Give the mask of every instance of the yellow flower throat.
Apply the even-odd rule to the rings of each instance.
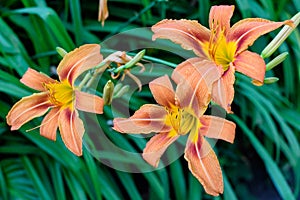
[[[225,72],[228,68],[231,62],[233,62],[235,58],[235,55],[237,47],[236,42],[232,41],[227,41],[226,37],[222,30],[217,36],[215,30],[212,30],[210,41],[206,42],[203,44],[203,48],[208,57],[216,63],[217,65],[221,65]]]
[[[73,109],[74,93],[74,91],[72,87],[66,79],[65,81],[61,82],[54,83],[44,84],[45,88],[49,91],[49,98],[50,102],[56,106],[62,107],[64,108],[68,107],[72,109]]]
[[[201,124],[199,120],[192,109],[190,108],[180,108],[177,106],[171,106],[171,108],[166,108],[167,113],[168,113],[165,120],[165,124],[174,128],[170,131],[169,136],[176,136],[177,134],[182,135],[188,134],[188,133],[192,134],[193,141],[198,139],[198,129],[200,128]]]

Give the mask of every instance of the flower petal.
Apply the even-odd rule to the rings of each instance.
[[[233,67],[231,63],[227,71],[223,74],[221,78],[214,83],[212,87],[212,100],[218,104],[225,109],[228,113],[232,113],[231,108],[231,104],[233,100],[234,96],[234,89],[233,85],[235,80],[234,71],[235,73],[234,65]]]
[[[222,5],[220,6],[212,6],[210,11],[209,18],[209,26],[211,30],[216,30],[216,34],[221,33],[219,32],[224,31],[225,36],[226,35],[230,28],[230,20],[233,14],[235,6],[234,8],[233,4],[232,6],[228,6]]]
[[[65,108],[67,109],[61,110],[59,117],[59,128],[61,135],[63,141],[67,148],[73,153],[78,156],[82,156],[82,139],[85,129],[84,131],[84,126],[82,121],[79,117],[78,112],[75,110],[71,111],[69,108]]]
[[[193,20],[186,20],[183,19],[179,20],[163,20],[152,26],[152,30],[154,34],[152,38],[154,40],[158,38],[167,39],[168,39],[176,43],[181,45],[184,49],[191,50],[193,50],[195,54],[201,57],[206,57],[206,55],[203,51],[201,45],[204,41],[209,41],[210,35],[210,31],[205,27],[198,23],[197,21]]]
[[[150,139],[147,143],[142,155],[145,160],[151,165],[154,167],[157,167],[159,163],[159,161],[162,155],[168,147],[171,144],[180,136],[178,135],[174,136],[170,136],[168,132],[164,133],[161,133],[157,134]]]
[[[120,64],[124,64],[130,61],[131,59],[132,61],[132,57],[128,55],[127,55],[125,51],[117,51],[113,53],[108,55],[103,61],[104,62],[108,64],[110,64],[112,62]]]
[[[195,143],[191,142],[188,140],[185,152],[185,158],[188,162],[189,169],[192,173],[198,180],[203,186],[206,192],[207,193],[214,196],[218,196],[221,193],[223,193],[223,185],[222,172],[219,163],[218,158],[209,144],[203,137],[199,137],[198,141]]]
[[[59,113],[60,109],[58,108],[54,108],[46,115],[41,124],[40,131],[40,135],[41,135],[51,140],[55,141],[56,139],[56,134],[58,126]]]
[[[221,72],[217,66],[212,62],[207,60],[203,60],[196,57],[197,58],[192,58],[185,61],[177,66],[174,71],[172,75],[172,79],[178,84],[176,91],[176,95],[178,98],[181,107],[186,107],[192,105],[195,111],[200,109],[201,114],[206,110],[207,106],[210,101],[212,86],[213,83],[221,77]]]
[[[134,115],[127,119],[123,118],[115,118],[114,121],[114,125],[113,129],[119,132],[124,133],[132,133],[139,134],[143,133],[160,132],[165,132],[170,131],[171,127],[165,125],[165,117],[167,114],[167,112],[164,107],[159,106],[150,104],[145,104],[138,110],[134,113]]]
[[[175,105],[175,93],[171,82],[168,76],[166,75],[161,77],[160,77],[150,82],[149,85],[151,91],[157,103],[163,106],[167,106],[168,107],[171,105]]]
[[[31,120],[34,118],[44,115],[48,110],[51,105],[51,104],[48,100],[48,94],[45,92],[41,93],[37,93],[30,96],[26,97],[23,98],[14,105],[9,112],[6,117],[7,121],[7,124],[12,126],[10,130],[15,130],[19,129],[22,125]]]
[[[107,18],[108,18],[109,14],[107,4],[107,0],[99,0],[99,6],[98,17],[98,21],[101,21],[102,25],[103,27],[104,25],[104,23]]]
[[[238,55],[233,64],[235,67],[236,71],[240,72],[259,82],[263,83],[265,75],[266,69],[266,65],[264,61],[261,56],[255,53],[253,53],[249,51],[245,51]]]
[[[254,43],[255,40],[259,37],[280,27],[280,26],[288,24],[288,25],[292,25],[292,21],[291,20],[287,20],[283,22],[275,22],[264,19],[258,18],[248,18],[238,22],[232,26],[228,34],[227,40],[230,41],[236,41],[238,46],[237,49],[237,53],[239,53],[245,50]]]
[[[20,80],[23,84],[29,87],[39,91],[44,91],[46,90],[44,86],[44,84],[53,83],[57,82],[56,81],[48,76],[44,74],[40,73],[33,69],[30,68],[29,67],[23,76]]]
[[[94,67],[99,64],[102,60],[103,58],[101,54],[100,53],[100,45],[96,44],[86,44],[70,52],[64,56],[57,69],[57,72],[61,81],[67,79],[72,86],[74,82],[77,77],[85,71],[90,69]]]
[[[75,90],[75,105],[76,109],[83,111],[88,112],[99,114],[101,114],[103,113],[103,109],[104,103],[103,99],[95,95],[90,94],[82,92],[78,90]]]
[[[222,118],[214,116],[209,116],[205,115],[200,118],[200,121],[202,125],[200,128],[201,134],[205,136],[210,138],[221,139],[231,143],[233,143],[235,136],[235,130],[236,126],[235,123],[232,122]]]

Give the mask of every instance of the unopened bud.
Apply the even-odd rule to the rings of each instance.
[[[122,83],[117,83],[114,87],[114,93],[115,95],[118,91],[119,93],[120,88],[121,89],[123,85]]]
[[[267,84],[271,84],[276,82],[280,79],[276,77],[268,77],[264,79],[264,83]]]
[[[62,57],[64,57],[68,52],[62,48],[60,47],[56,47],[56,50],[58,54]]]
[[[122,96],[129,91],[130,88],[129,85],[126,85],[122,87],[118,90],[120,91],[118,91],[114,94],[114,98],[118,98]]]
[[[112,102],[114,90],[114,85],[112,81],[110,80],[109,80],[104,87],[103,92],[104,105],[110,105]]]
[[[287,52],[283,52],[285,53],[282,53],[269,62],[266,66],[266,71],[268,71],[272,69],[284,61],[287,57],[289,53]]]
[[[266,58],[272,55],[278,48],[286,39],[298,25],[300,21],[300,12],[299,12],[290,19],[291,23],[287,25],[285,25],[282,29],[277,35],[265,48],[262,52],[261,55],[263,58]]]

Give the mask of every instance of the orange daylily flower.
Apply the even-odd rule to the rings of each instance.
[[[219,80],[214,83],[212,91],[212,100],[222,106],[227,112],[231,112],[231,105],[234,95],[234,90],[233,86],[235,79],[234,72],[238,71],[254,79],[256,83],[263,84],[266,66],[264,61],[258,54],[248,51],[247,48],[253,44],[256,39],[262,35],[274,30],[285,24],[292,25],[292,21],[288,20],[283,22],[275,22],[259,18],[250,18],[242,20],[230,27],[230,20],[233,14],[234,6],[213,6],[210,11],[209,20],[209,24],[210,30],[200,24],[194,20],[162,20],[152,27],[152,31],[154,32],[153,39],[160,38],[169,39],[176,43],[180,44],[184,49],[191,50],[202,59],[207,59],[213,61],[216,67],[222,69],[222,75]]]
[[[59,65],[57,71],[60,81],[55,80],[30,68],[26,72],[20,81],[27,86],[41,92],[23,98],[12,107],[6,118],[9,125],[11,125],[11,130],[18,130],[21,126],[34,118],[44,115],[49,109],[51,109],[43,120],[40,126],[40,134],[45,137],[52,140],[56,140],[56,134],[57,128],[59,128],[63,141],[68,149],[78,156],[82,155],[82,139],[84,132],[84,126],[82,121],[79,117],[77,109],[79,110],[101,114],[103,111],[103,101],[101,97],[79,91],[74,84],[76,78],[85,71],[90,69],[99,64],[102,60],[102,56],[100,53],[100,46],[96,44],[88,44],[80,47],[65,55]]]
[[[128,119],[118,118],[114,118],[114,129],[122,133],[133,133],[135,134],[157,132],[157,134],[150,139],[143,151],[143,158],[153,166],[157,168],[160,158],[170,144],[171,144],[182,135],[189,134],[185,150],[185,158],[188,162],[189,169],[202,185],[207,193],[216,196],[223,192],[223,182],[221,169],[217,157],[212,148],[205,138],[206,137],[221,139],[233,143],[235,135],[235,124],[222,118],[203,115],[210,100],[209,93],[213,81],[218,78],[215,71],[209,66],[211,62],[204,61],[207,63],[201,63],[207,70],[198,70],[194,73],[189,73],[191,82],[184,80],[180,73],[174,73],[171,78],[178,84],[175,92],[168,76],[164,76],[156,79],[149,83],[150,89],[156,101],[159,105],[148,104],[144,105]],[[182,64],[190,69],[195,70],[189,61]],[[193,90],[194,87],[200,87],[201,92]],[[190,85],[193,81],[197,85]]]

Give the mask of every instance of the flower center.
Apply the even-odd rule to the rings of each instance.
[[[73,109],[74,94],[74,91],[72,87],[66,79],[65,81],[61,82],[45,84],[45,88],[49,91],[49,99],[51,103],[57,106],[64,107],[64,108],[69,107],[72,109]]]
[[[226,37],[223,32],[222,32],[217,35],[215,30],[212,30],[211,37],[209,42],[204,43],[204,48],[203,48],[208,57],[212,60],[218,65],[221,65],[225,72],[228,68],[231,62],[233,62],[235,58],[235,54],[237,47],[236,43],[232,41],[227,42]]]
[[[195,129],[197,131],[200,126],[200,122],[199,120],[191,108],[180,108],[177,106],[171,106],[171,108],[166,108],[167,113],[168,113],[166,117],[165,124],[172,127],[174,129],[169,133],[174,136],[178,134],[183,135],[184,135]]]

